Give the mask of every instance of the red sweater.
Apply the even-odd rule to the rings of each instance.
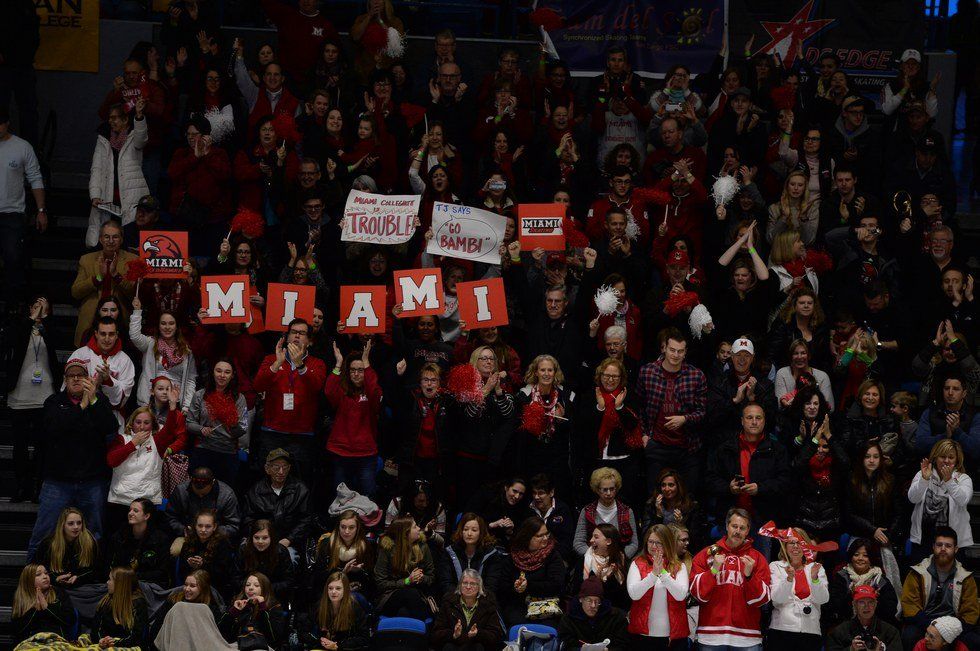
[[[339,35],[332,23],[321,13],[311,16],[304,15],[298,9],[279,0],[261,0],[262,7],[271,21],[278,27],[278,55],[286,72],[298,83],[304,82],[308,73],[313,67],[320,54],[322,41],[327,38],[339,40]]]
[[[175,452],[179,452],[185,447],[187,435],[185,416],[180,410],[174,410],[169,413],[164,427],[154,434],[153,438],[160,456],[164,457],[168,448]],[[132,441],[124,442],[122,435],[116,435],[107,449],[106,460],[107,464],[113,468],[117,467],[125,461],[136,449]]]
[[[334,423],[328,438],[326,447],[329,452],[344,457],[363,457],[377,455],[378,424],[382,396],[382,392],[375,371],[369,367],[365,371],[363,393],[351,396],[344,393],[341,387],[341,377],[335,373],[330,373],[325,383],[324,392],[329,403],[335,412]]]
[[[273,373],[270,368],[277,358],[272,353],[263,359],[253,383],[253,387],[257,392],[266,392],[265,405],[264,427],[277,432],[300,434],[308,434],[313,432],[317,421],[319,394],[323,388],[327,372],[324,361],[309,355],[306,358],[306,372],[301,374],[292,370],[287,361],[278,372]],[[293,410],[284,410],[284,395],[290,393],[294,394]]]
[[[210,209],[211,222],[223,221],[228,218],[231,208],[231,193],[227,183],[231,176],[231,164],[227,154],[222,148],[212,146],[208,154],[198,159],[188,146],[175,150],[168,168],[168,175],[172,184],[170,207],[171,212],[177,213],[185,196]]]
[[[724,646],[743,646],[761,643],[760,621],[761,607],[770,601],[770,571],[768,563],[760,553],[752,548],[751,538],[735,550],[727,548],[726,539],[722,538],[715,543],[726,556],[725,564],[716,575],[710,571],[711,562],[708,558],[708,548],[703,549],[694,557],[691,572],[691,595],[701,604],[697,632],[702,644]],[[750,577],[746,579],[742,571],[741,556],[748,556],[756,562]]]

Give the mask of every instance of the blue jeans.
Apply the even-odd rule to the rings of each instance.
[[[701,651],[762,651],[763,647],[762,644],[758,644],[747,647],[740,647],[728,645],[709,645],[699,644],[698,649]]]
[[[63,509],[69,506],[77,507],[83,514],[86,526],[96,539],[102,538],[102,520],[107,498],[108,486],[101,480],[70,482],[51,480],[45,480],[41,487],[37,517],[28,547],[27,557],[32,560],[36,550],[42,540],[52,532]]]
[[[369,496],[373,495],[376,484],[375,480],[377,472],[377,456],[361,457],[344,457],[333,454],[329,454],[330,469],[332,478],[332,482],[334,486],[345,483],[347,487],[362,495]]]

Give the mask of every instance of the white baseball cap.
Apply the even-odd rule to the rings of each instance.
[[[911,59],[921,63],[922,59],[922,55],[918,50],[909,48],[905,50],[902,54],[899,61],[903,63]]]
[[[733,355],[739,352],[745,351],[754,356],[755,352],[753,343],[748,338],[739,338],[732,344],[731,353]]]

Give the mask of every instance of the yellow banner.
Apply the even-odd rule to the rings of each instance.
[[[36,10],[40,20],[40,43],[35,62],[35,67],[40,70],[99,72],[99,0],[35,0]]]

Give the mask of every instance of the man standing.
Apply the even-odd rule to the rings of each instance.
[[[24,243],[27,233],[26,207],[24,186],[26,181],[30,184],[37,207],[36,226],[41,233],[47,229],[47,216],[43,181],[38,161],[33,149],[27,141],[10,133],[10,118],[6,105],[0,105],[0,167],[4,171],[0,176],[0,250],[5,268],[3,289],[9,312],[22,312],[17,305],[24,301],[24,290],[26,282],[25,270]]]
[[[754,368],[755,351],[753,342],[744,336],[732,343],[730,369],[720,369],[717,375],[710,380],[710,392],[708,399],[709,428],[713,433],[716,441],[725,441],[738,432],[741,411],[748,403],[758,403],[763,407],[765,416],[770,417],[776,414],[775,390],[767,375]]]
[[[529,506],[531,513],[541,518],[546,524],[558,547],[559,552],[565,561],[571,565],[577,559],[572,548],[577,518],[575,512],[563,501],[556,497],[554,483],[547,474],[538,474],[531,478],[532,499]]]
[[[136,259],[137,255],[121,249],[123,239],[122,230],[118,222],[111,220],[101,226],[99,239],[102,250],[83,255],[79,260],[77,274],[71,288],[72,297],[79,302],[79,312],[75,335],[75,345],[82,345],[81,336],[91,325],[99,302],[103,297],[116,296],[123,299],[124,306],[133,297],[134,283],[125,279],[128,263]],[[129,320],[122,313],[120,320],[124,322]]]
[[[833,630],[827,640],[827,651],[881,651],[902,648],[898,629],[876,617],[879,593],[873,586],[861,584],[854,587],[852,595],[854,618],[842,623]],[[874,641],[872,645],[867,644],[866,640]]]
[[[93,380],[99,393],[105,397],[108,405],[115,412],[120,428],[126,423],[121,412],[129,397],[134,385],[135,369],[133,362],[122,349],[122,342],[119,336],[117,321],[110,317],[101,317],[96,324],[95,331],[89,341],[83,346],[72,353],[71,358],[85,363],[89,375]]]
[[[635,386],[639,402],[642,406],[643,440],[647,465],[647,477],[648,493],[654,489],[660,471],[665,467],[675,468],[682,473],[690,491],[697,491],[700,473],[700,438],[696,428],[704,421],[707,384],[703,372],[685,361],[688,347],[687,340],[679,330],[672,328],[664,332],[660,359],[642,366]]]
[[[701,649],[723,651],[735,648],[762,651],[762,635],[760,627],[761,608],[770,601],[770,569],[765,557],[752,547],[752,542],[748,537],[751,521],[748,511],[740,508],[731,508],[726,515],[726,536],[698,553],[693,560],[691,572],[691,594],[700,604],[697,634]]]
[[[313,69],[321,50],[321,45],[324,39],[338,40],[339,36],[334,26],[318,9],[318,0],[299,0],[298,6],[278,0],[261,0],[261,4],[269,19],[277,27],[279,56],[292,84],[303,85],[309,72]]]
[[[51,532],[64,508],[70,505],[81,509],[88,528],[96,538],[101,537],[103,513],[107,497],[106,441],[117,432],[119,425],[107,400],[99,395],[97,384],[89,375],[86,361],[72,357],[65,366],[65,389],[47,398],[43,408],[44,447],[41,490],[37,517],[28,547],[28,559],[32,559],[41,540]]]
[[[16,97],[21,134],[33,146],[37,146],[38,134],[36,76],[33,64],[40,41],[39,20],[34,2],[30,0],[8,0],[0,4],[0,110],[8,111],[12,94]]]
[[[266,476],[253,485],[245,496],[243,514],[243,525],[246,530],[258,519],[267,519],[272,521],[275,531],[280,538],[278,542],[287,548],[294,563],[299,561],[299,550],[305,550],[306,538],[310,530],[313,516],[310,507],[310,491],[302,481],[291,475],[292,460],[288,452],[279,448],[271,451],[267,456],[264,468]]]

